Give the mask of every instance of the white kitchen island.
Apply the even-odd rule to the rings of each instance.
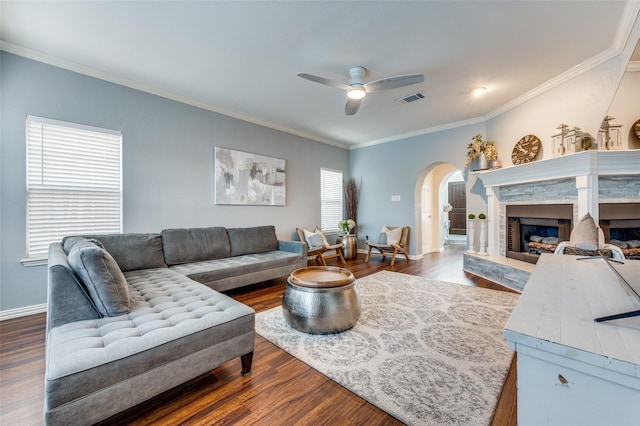
[[[536,425],[640,425],[640,316],[596,323],[594,318],[640,309],[640,303],[619,282],[615,274],[600,257],[582,261],[576,256],[542,254],[504,330],[504,336],[510,348],[517,352],[517,376],[518,426]],[[616,269],[640,292],[640,261],[626,260],[623,265],[614,264]]]

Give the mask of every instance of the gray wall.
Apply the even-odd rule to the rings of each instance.
[[[275,225],[278,237],[289,240],[296,226],[320,224],[320,167],[342,170],[347,178],[349,171],[349,151],[260,126],[6,53],[0,51],[0,119],[1,127],[0,172],[0,311],[46,303],[46,266],[24,267],[20,261],[25,255],[25,116],[28,114],[123,131],[124,232],[159,232],[162,228],[212,226],[240,227],[267,224]],[[287,205],[283,207],[241,206],[216,206],[213,201],[213,153],[215,145],[285,159],[287,175]]]
[[[372,241],[376,241],[383,226],[411,226],[410,241],[410,251],[412,255],[422,251],[416,249],[419,232],[415,224],[417,210],[421,209],[416,197],[428,172],[439,164],[448,163],[461,170],[465,168],[466,147],[472,136],[478,133],[485,133],[484,123],[409,138],[391,143],[381,144],[351,151],[351,176],[358,180],[362,180],[362,185],[358,216],[358,230],[359,248],[364,248],[364,240],[367,234]],[[484,195],[484,188],[470,188],[470,191],[481,191],[480,197]],[[400,201],[391,201],[391,195],[400,195]],[[438,196],[437,189],[432,195]]]

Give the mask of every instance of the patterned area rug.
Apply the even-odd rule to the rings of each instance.
[[[399,273],[383,271],[358,280],[357,286],[362,302],[362,315],[354,328],[342,333],[326,335],[309,335],[291,328],[284,320],[280,306],[256,315],[256,332],[265,338],[343,386],[406,424],[415,425],[489,425],[513,356],[502,336],[502,330],[518,298],[515,294],[431,280]]]

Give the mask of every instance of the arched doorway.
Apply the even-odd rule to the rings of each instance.
[[[421,254],[439,251],[443,249],[447,238],[447,231],[445,224],[448,216],[443,207],[448,201],[448,181],[458,182],[462,179],[462,175],[456,167],[448,163],[434,163],[423,170],[416,183],[415,194],[415,223],[414,228],[416,239],[416,250],[421,250]]]

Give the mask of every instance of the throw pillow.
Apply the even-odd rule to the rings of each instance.
[[[82,241],[77,243],[72,247],[68,256],[69,264],[85,285],[90,296],[99,312],[104,316],[114,316],[129,313],[130,301],[128,287],[126,280],[117,263],[107,251],[90,241]]]
[[[399,242],[402,236],[403,227],[398,227],[394,229],[391,229],[386,226],[383,226],[382,231],[383,232],[387,233],[387,244],[391,245],[396,244]]]
[[[321,235],[323,241],[323,245],[325,246],[329,246],[330,245],[327,240],[325,236],[317,226],[316,226],[314,230],[314,232],[320,235]]]
[[[68,237],[64,237],[62,242],[64,251],[68,255],[73,247],[79,242],[89,241],[95,243],[98,247],[104,248],[101,242],[95,239],[89,239],[84,237],[76,236],[72,236]]]
[[[306,238],[310,249],[313,249],[318,248],[323,246],[323,240],[322,235],[316,233],[312,233],[308,238]]]
[[[588,212],[585,216],[583,216],[573,229],[570,235],[570,244],[578,248],[586,250],[596,250],[600,249],[598,238],[598,229],[593,219]]]
[[[386,232],[382,232],[379,234],[378,243],[379,244],[387,244],[387,234]]]
[[[316,248],[322,246],[327,246],[328,244],[325,237],[320,231],[317,227],[313,232],[306,230],[303,231],[304,233],[305,240],[310,248]]]

